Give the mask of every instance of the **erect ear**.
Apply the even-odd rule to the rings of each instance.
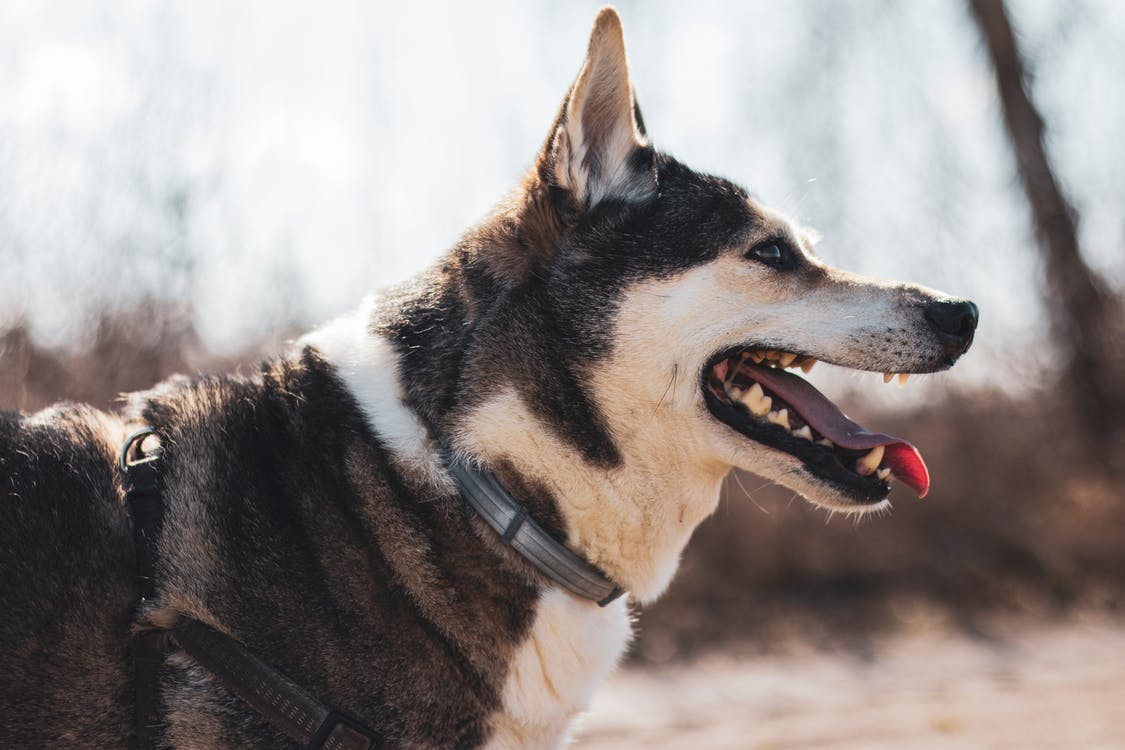
[[[540,173],[549,185],[567,191],[578,210],[589,209],[604,200],[645,201],[656,193],[656,181],[652,166],[652,154],[632,92],[620,18],[614,9],[607,7],[599,11],[590,38],[586,59],[562,106],[554,128],[539,158]]]

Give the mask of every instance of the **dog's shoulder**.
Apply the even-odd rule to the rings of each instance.
[[[352,364],[367,376],[347,373],[348,362],[306,344],[248,374],[173,379],[134,399],[137,417],[156,429],[162,440],[165,519],[157,557],[162,562],[157,602],[144,616],[162,626],[185,614],[220,628],[325,700],[379,728],[407,728],[445,746],[476,745],[488,732],[489,718],[500,703],[510,658],[532,625],[540,592],[538,582],[476,527],[451,486],[425,482],[403,457],[403,406],[378,402],[396,398],[396,389],[380,379],[378,363],[362,359],[364,342],[352,341],[359,350]],[[208,716],[226,711],[225,699],[191,664],[174,662],[163,690],[170,700],[189,708],[168,731],[202,745],[224,746],[220,737],[237,736],[244,747],[268,740]],[[440,717],[425,707],[442,705]],[[356,383],[371,386],[357,394]]]

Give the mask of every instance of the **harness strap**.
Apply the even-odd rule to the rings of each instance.
[[[141,445],[153,431],[147,427],[132,434],[122,446],[119,464],[123,477],[126,505],[131,519],[135,554],[138,598],[137,608],[155,596],[154,568],[155,546],[162,523],[162,511],[160,493],[160,449],[156,448],[147,454],[141,453]],[[153,750],[156,746],[156,732],[160,723],[158,686],[160,669],[169,646],[166,632],[158,630],[147,630],[135,635],[129,647],[133,666],[134,713],[134,733],[131,744],[132,750]]]
[[[129,647],[133,664],[134,692],[134,720],[135,732],[131,747],[135,750],[152,750],[156,747],[157,733],[161,722],[159,708],[159,673],[166,655],[171,649],[167,632],[159,630],[148,630],[135,635]]]
[[[146,454],[140,453],[142,442],[154,432],[148,427],[134,433],[127,440],[121,450],[120,467],[124,474],[126,504],[132,521],[137,573],[137,584],[140,602],[153,598],[155,592],[154,575],[155,545],[162,526],[162,506],[160,492],[160,467],[162,454],[159,447]]]
[[[182,618],[171,631],[172,638],[184,651],[216,676],[229,688],[273,725],[309,750],[370,750],[383,746],[377,735],[360,724],[319,701],[305,690],[251,653],[239,642],[191,618]]]
[[[274,726],[308,750],[375,750],[388,747],[381,736],[344,714],[327,705],[258,658],[236,640],[186,616],[170,630],[145,630],[134,637],[130,650],[133,663],[135,729],[132,746],[136,750],[156,749],[156,729],[160,726],[159,673],[166,654],[178,647],[217,676],[227,687]],[[138,607],[156,594],[154,572],[156,542],[161,530],[163,511],[160,492],[161,449],[143,453],[140,445],[154,431],[147,427],[130,436],[121,449],[120,467],[123,472],[126,503],[132,522],[137,565]]]

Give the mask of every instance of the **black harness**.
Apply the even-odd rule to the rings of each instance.
[[[391,747],[382,736],[352,718],[327,705],[249,651],[238,641],[196,620],[184,616],[170,630],[150,629],[136,635],[130,647],[134,669],[135,719],[134,750],[154,750],[159,726],[159,671],[167,655],[180,649],[209,671],[276,728],[308,750],[372,750]],[[143,453],[142,442],[155,431],[147,427],[130,436],[121,450],[120,467],[123,472],[126,502],[132,522],[138,574],[138,607],[155,596],[154,566],[156,541],[160,533],[163,515],[160,488],[161,450],[157,448]]]

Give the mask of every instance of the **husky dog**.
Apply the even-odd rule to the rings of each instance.
[[[618,15],[606,8],[597,15],[584,62],[525,180],[429,272],[298,341],[292,352],[248,376],[178,377],[133,397],[125,416],[70,404],[0,419],[0,747],[125,747],[133,733],[133,683],[125,646],[136,629],[168,627],[185,615],[229,635],[305,688],[406,748],[557,748],[630,641],[630,614],[624,598],[602,607],[557,585],[502,540],[462,498],[445,457],[489,470],[542,528],[644,604],[665,591],[693,529],[715,509],[724,476],[733,468],[748,470],[793,489],[820,506],[854,513],[885,507],[892,476],[924,495],[929,482],[924,463],[909,442],[860,428],[796,373],[819,360],[858,370],[922,374],[948,368],[969,348],[978,317],[975,305],[919,286],[873,280],[829,267],[814,254],[811,234],[725,179],[697,173],[651,145],[634,97]],[[165,659],[159,675],[158,746],[166,748],[297,748],[191,657],[177,652]],[[136,424],[154,427],[163,446],[163,529],[156,548],[156,596],[136,611],[134,550],[115,455],[124,437]]]

